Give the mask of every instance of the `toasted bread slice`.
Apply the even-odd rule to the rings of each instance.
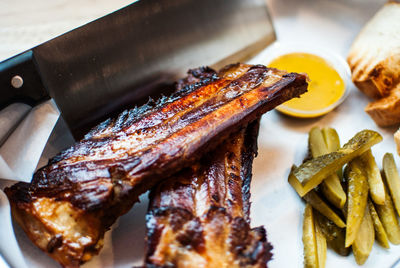
[[[365,110],[375,122],[378,126],[385,127],[395,125],[400,123],[400,84],[395,88],[396,89],[391,90],[389,95],[385,97],[370,103],[366,106]]]
[[[400,156],[400,129],[396,131],[394,135],[394,139],[397,147],[397,152]]]
[[[378,12],[366,25],[358,35],[351,48],[347,60],[352,71],[352,79],[356,86],[363,92],[370,97],[378,99],[389,95],[391,90],[400,82],[400,1],[390,1],[383,6]]]

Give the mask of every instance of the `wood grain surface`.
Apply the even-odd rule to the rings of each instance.
[[[29,0],[0,0],[0,61],[8,58],[75,28],[114,11],[134,2],[134,0],[87,0],[83,1],[75,0],[39,0],[35,1]]]

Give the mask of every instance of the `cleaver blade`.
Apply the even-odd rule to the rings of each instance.
[[[139,0],[130,5],[46,42],[0,63],[0,86],[2,93],[0,100],[0,109],[17,102],[23,102],[34,106],[46,100],[53,98],[70,130],[76,139],[81,138],[89,129],[103,120],[133,106],[145,103],[149,97],[156,98],[162,94],[169,94],[176,79],[183,76],[188,69],[207,65],[218,69],[226,64],[248,60],[275,40],[275,33],[265,0]]]

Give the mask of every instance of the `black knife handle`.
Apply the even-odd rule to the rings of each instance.
[[[32,50],[27,51],[8,59],[0,63],[0,110],[13,103],[20,102],[34,106],[41,102],[50,98],[48,93],[44,86],[35,62]]]

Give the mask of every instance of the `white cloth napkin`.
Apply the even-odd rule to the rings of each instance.
[[[53,101],[49,100],[33,108],[25,104],[17,103],[11,105],[0,111],[0,227],[0,251],[1,261],[6,263],[11,267],[23,268],[27,267],[22,253],[15,236],[12,224],[10,210],[10,205],[6,196],[2,190],[13,183],[12,181],[21,181],[28,182],[31,180],[33,173],[37,167],[38,163],[48,139],[58,119],[60,114],[56,106]],[[2,263],[1,268],[6,264]]]
[[[33,173],[37,167],[41,155],[49,137],[58,119],[60,114],[54,102],[49,100],[33,108],[27,105],[18,103],[11,105],[0,111],[0,179],[5,179],[9,180],[30,182]]]

